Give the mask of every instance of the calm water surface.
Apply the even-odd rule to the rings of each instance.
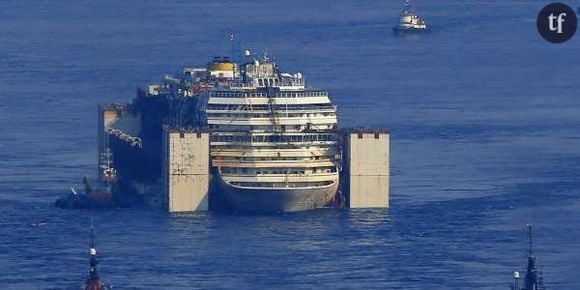
[[[339,107],[342,126],[387,126],[392,132],[392,208],[388,210],[321,210],[313,212],[267,216],[202,214],[170,215],[157,210],[138,207],[95,212],[97,240],[102,259],[101,276],[119,289],[487,289],[508,289],[512,272],[525,266],[525,223],[534,221],[538,233],[537,246],[546,280],[551,289],[580,289],[580,196],[580,81],[580,35],[559,46],[545,42],[536,32],[535,17],[547,1],[420,1],[416,7],[432,26],[431,34],[397,38],[390,32],[402,4],[398,1],[136,1],[93,1],[3,0],[0,4],[0,258],[0,284],[2,289],[63,289],[77,286],[87,275],[86,253],[88,212],[55,209],[51,203],[72,185],[79,186],[81,176],[96,173],[96,105],[105,102],[126,102],[133,97],[135,88],[189,65],[203,65],[210,57],[229,53],[227,34],[235,30],[243,46],[257,51],[269,50],[284,69],[302,71],[314,87],[329,89]]]

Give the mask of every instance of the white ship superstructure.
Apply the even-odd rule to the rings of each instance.
[[[327,91],[307,89],[302,73],[281,73],[275,63],[265,58],[244,64],[239,70],[235,64],[214,63],[213,68],[232,72],[226,77],[220,73],[221,84],[203,93],[200,102],[201,123],[206,124],[211,134],[211,161],[220,191],[234,208],[251,209],[262,211],[294,211],[323,207],[336,194],[339,180],[339,158],[337,124],[337,107],[332,104]],[[209,72],[214,74],[210,63]]]
[[[419,31],[427,31],[428,29],[426,22],[417,15],[413,6],[410,2],[410,0],[406,0],[405,7],[401,13],[397,24],[394,29],[396,32]]]

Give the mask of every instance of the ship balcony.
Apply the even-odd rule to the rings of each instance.
[[[338,181],[339,177],[338,172],[332,173],[316,173],[296,175],[276,174],[243,175],[237,174],[233,175],[227,174],[220,174],[223,180],[227,182],[233,182],[270,183],[289,183],[312,182]]]
[[[337,116],[313,116],[311,117],[279,117],[271,118],[273,117],[257,118],[249,118],[243,119],[239,118],[227,117],[218,118],[212,117],[208,117],[207,121],[208,125],[253,125],[257,126],[262,125],[290,125],[288,126],[303,125],[309,123],[315,126],[320,125],[337,124]]]
[[[338,110],[335,108],[329,108],[323,109],[319,108],[303,109],[298,109],[298,110],[290,108],[286,110],[285,108],[279,108],[271,110],[265,109],[254,109],[249,108],[245,109],[235,110],[230,110],[210,109],[206,109],[205,112],[209,117],[216,115],[209,115],[210,114],[228,114],[235,115],[250,116],[256,114],[274,114],[283,116],[287,114],[313,114],[326,113],[335,114]]]
[[[250,168],[310,168],[329,167],[333,167],[337,165],[336,162],[329,160],[274,160],[252,161],[228,160],[223,160],[212,158],[212,166],[217,167],[227,167]]]
[[[282,141],[278,142],[247,142],[225,141],[213,141],[209,144],[213,147],[223,146],[256,147],[265,147],[287,149],[301,148],[305,151],[307,147],[318,146],[333,146],[337,145],[338,141],[316,141],[294,142],[286,142]]]
[[[208,126],[209,130],[213,133],[225,133],[225,134],[233,132],[243,134],[261,135],[282,134],[303,134],[307,131],[311,133],[328,133],[333,132],[337,125],[331,124],[326,125],[318,125],[314,128],[306,129],[306,126],[294,126],[286,127],[276,126],[274,130],[273,125],[265,126],[245,126],[242,128],[238,128],[241,126],[226,126],[222,125],[212,126]]]
[[[247,150],[231,149],[227,149],[215,148],[217,149],[212,149],[210,153],[212,157],[260,157],[264,158],[287,157],[313,157],[336,156],[340,152],[336,149],[327,148],[321,149],[265,149]]]
[[[205,107],[205,112],[214,111],[254,111],[259,110],[268,112],[272,110],[276,111],[285,110],[294,110],[298,111],[303,110],[309,111],[310,110],[336,110],[337,106],[331,103],[325,104],[303,105],[302,104],[292,105],[282,105],[276,106],[271,104],[263,105],[254,105],[250,106],[242,105],[212,105],[210,104]]]
[[[225,91],[215,91],[211,92],[211,98],[269,98],[268,94],[260,92],[254,92],[250,93],[227,90]],[[282,91],[275,94],[275,98],[298,98],[321,97],[328,97],[328,92],[322,91],[309,90],[307,91],[300,91],[296,92],[294,91],[288,92]]]
[[[302,113],[298,113],[290,111],[275,111],[269,113],[267,112],[263,113],[251,112],[231,114],[224,113],[214,114],[207,114],[206,119],[211,120],[218,119],[241,120],[267,119],[271,120],[273,119],[277,121],[284,119],[297,119],[308,120],[316,118],[325,117],[337,117],[336,112],[324,112]]]
[[[279,97],[267,98],[263,97],[257,98],[224,98],[212,97],[208,100],[208,104],[227,105],[269,105],[267,104],[276,105],[297,105],[320,104],[331,104],[329,97],[325,96],[321,96],[317,97],[313,97],[289,98]]]

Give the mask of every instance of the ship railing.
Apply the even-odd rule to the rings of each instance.
[[[276,93],[275,97],[282,98],[298,98],[319,97],[328,97],[328,92],[324,91],[310,91],[306,92],[282,92]]]
[[[303,87],[305,84],[304,80],[302,79],[297,79],[291,78],[285,79],[287,78],[281,78],[283,79],[279,80],[277,86],[299,87]]]
[[[285,111],[281,110],[271,111],[264,110],[258,111],[249,111],[245,110],[225,112],[224,111],[212,112],[206,112],[208,120],[228,120],[232,118],[243,118],[248,121],[256,120],[259,121],[263,119],[271,119],[273,115],[282,120],[286,120],[289,118],[308,118],[310,120],[314,118],[332,117],[336,117],[336,110],[326,110],[328,111],[314,109],[307,111],[290,111],[292,110]]]
[[[239,114],[243,115],[264,114],[272,114],[272,112],[279,115],[296,114],[304,114],[329,113],[336,113],[337,109],[335,108],[328,108],[324,109],[318,108],[300,109],[292,108],[286,109],[282,108],[276,109],[257,109],[253,108],[252,110],[246,109],[206,109],[205,112],[207,114]]]
[[[327,141],[336,141],[340,138],[337,134],[329,133],[325,133],[321,134],[309,134],[287,135],[222,135],[218,135],[212,134],[210,142],[230,142],[245,143],[260,142],[264,143],[281,142],[288,142],[292,143],[297,142],[304,142]]]
[[[256,188],[307,188],[327,186],[334,183],[331,181],[323,181],[321,182],[231,182],[232,185],[243,187]]]
[[[216,112],[220,111],[227,112],[245,111],[249,112],[260,111],[260,110],[269,112],[274,111],[336,111],[338,107],[336,105],[329,103],[323,104],[293,104],[267,105],[269,104],[252,105],[252,108],[246,107],[240,107],[240,105],[216,104],[208,104],[206,107],[206,112]]]
[[[287,171],[271,172],[271,167],[255,168],[259,170],[251,173],[237,172],[230,172],[226,167],[220,167],[220,174],[224,176],[239,177],[254,177],[258,176],[269,177],[277,177],[289,175],[293,177],[301,177],[299,176],[308,177],[334,177],[338,174],[337,170],[330,172],[322,172],[324,171],[314,173],[312,172],[306,172],[305,169],[299,168],[292,168]]]
[[[261,160],[258,158],[249,158],[242,160],[234,159],[240,157],[228,158],[224,158],[214,157],[212,162],[221,166],[262,166],[266,167],[279,165],[285,167],[291,166],[314,167],[332,166],[337,160],[332,156],[328,156],[327,158],[313,159],[301,159],[297,160],[279,159],[272,158],[271,160]]]
[[[338,141],[319,141],[297,142],[291,142],[293,143],[285,142],[227,142],[223,141],[223,142],[214,141],[209,144],[212,146],[223,146],[256,147],[274,147],[282,149],[289,149],[301,147],[306,146],[335,146]]]
[[[240,92],[227,92],[215,91],[211,93],[211,97],[222,98],[266,98],[271,97],[266,93],[254,92],[250,93]],[[328,97],[328,92],[324,91],[308,91],[304,92],[280,92],[276,93],[273,97],[278,98],[300,98],[323,97]]]

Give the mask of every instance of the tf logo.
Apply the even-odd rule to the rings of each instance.
[[[568,41],[575,34],[577,27],[577,18],[575,13],[568,5],[561,3],[553,3],[544,7],[539,14],[537,20],[537,24],[538,30],[542,37],[548,41],[554,43],[562,43]]]

